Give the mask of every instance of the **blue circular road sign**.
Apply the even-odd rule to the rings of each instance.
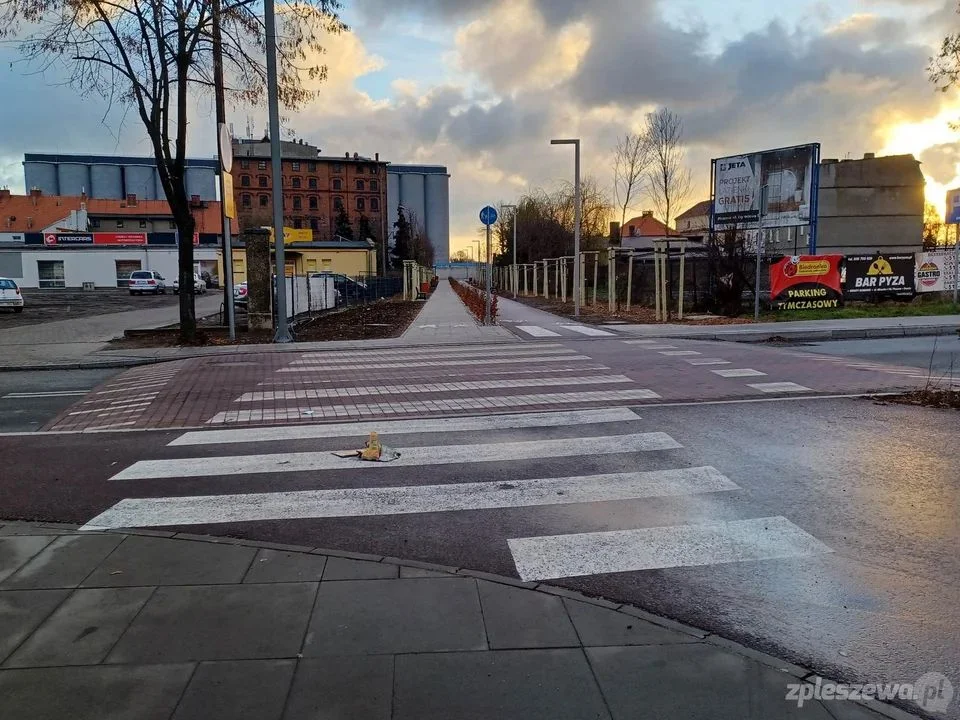
[[[491,206],[485,206],[480,213],[480,219],[483,224],[487,226],[495,224],[498,218],[498,214],[495,208]]]

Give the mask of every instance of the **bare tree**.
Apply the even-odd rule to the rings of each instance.
[[[41,70],[60,65],[68,73],[68,81],[81,92],[132,106],[146,129],[161,183],[179,233],[179,276],[182,287],[192,285],[194,220],[186,184],[186,155],[191,101],[213,87],[215,25],[219,32],[227,83],[226,92],[230,99],[253,104],[264,100],[266,86],[265,29],[260,4],[249,0],[0,0],[0,40],[18,40],[24,60]],[[316,93],[306,85],[326,78],[326,67],[316,62],[323,52],[321,40],[328,33],[338,33],[345,29],[337,13],[340,8],[339,0],[280,0],[277,10],[279,99],[291,110],[306,104]],[[189,342],[195,338],[196,322],[193,293],[180,293],[180,323],[182,340]]]
[[[617,140],[614,159],[614,195],[617,208],[621,210],[621,228],[625,223],[627,213],[634,205],[643,188],[645,177],[651,164],[652,150],[648,134],[644,133],[628,133]]]
[[[647,116],[645,134],[650,145],[651,159],[651,167],[646,176],[647,183],[645,190],[659,218],[669,230],[671,226],[672,212],[683,204],[689,195],[691,187],[691,171],[685,165],[685,149],[683,143],[683,123],[680,117],[667,108],[662,108]]]

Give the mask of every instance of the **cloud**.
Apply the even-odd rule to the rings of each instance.
[[[924,174],[940,184],[948,184],[957,177],[960,164],[960,147],[955,143],[935,145],[923,151],[919,157],[919,159],[923,165]]]

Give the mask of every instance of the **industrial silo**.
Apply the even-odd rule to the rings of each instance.
[[[400,182],[399,175],[390,171],[388,167],[387,180],[387,218],[388,226],[387,230],[388,236],[393,236],[395,224],[398,218],[398,206],[400,203]]]
[[[404,213],[409,222],[414,215],[421,227],[425,227],[426,216],[425,207],[426,199],[424,175],[420,173],[402,173],[400,177],[400,202],[405,208]]]
[[[116,164],[95,164],[90,167],[90,189],[88,193],[91,197],[101,199],[123,199],[124,197],[121,166]]]
[[[444,168],[443,172],[430,173],[425,176],[426,202],[426,232],[434,250],[435,262],[440,263],[447,263],[449,256],[449,239],[450,235],[449,220],[449,178]]]
[[[41,190],[44,195],[57,195],[59,194],[57,165],[49,162],[29,161],[24,161],[24,169],[25,187],[27,191],[33,188],[37,188]]]
[[[188,196],[198,196],[203,200],[216,200],[216,175],[213,168],[205,167],[186,167],[186,186]]]
[[[157,195],[155,173],[155,169],[153,166],[141,165],[126,165],[124,168],[124,189],[126,195],[136,195],[138,199],[147,200],[157,200]]]
[[[58,191],[61,196],[79,196],[84,193],[92,196],[90,192],[91,187],[89,167],[87,164],[75,163],[62,163],[57,166]]]

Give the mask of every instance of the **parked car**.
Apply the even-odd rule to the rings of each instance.
[[[0,307],[7,307],[12,308],[15,313],[21,313],[24,308],[24,301],[21,290],[15,281],[11,279],[0,277]]]
[[[337,292],[337,300],[338,304],[344,300],[348,302],[355,299],[369,300],[368,295],[370,291],[366,283],[354,279],[341,273],[317,273],[312,275],[314,277],[326,277],[333,278],[334,287]]]
[[[205,294],[207,291],[207,285],[200,274],[195,273],[193,277],[194,283],[194,294]],[[179,277],[174,280],[172,287],[175,294],[179,294]]]
[[[157,271],[147,271],[141,270],[132,272],[129,279],[129,291],[131,295],[141,295],[145,293],[150,293],[156,295],[166,293],[166,282],[163,276]]]

